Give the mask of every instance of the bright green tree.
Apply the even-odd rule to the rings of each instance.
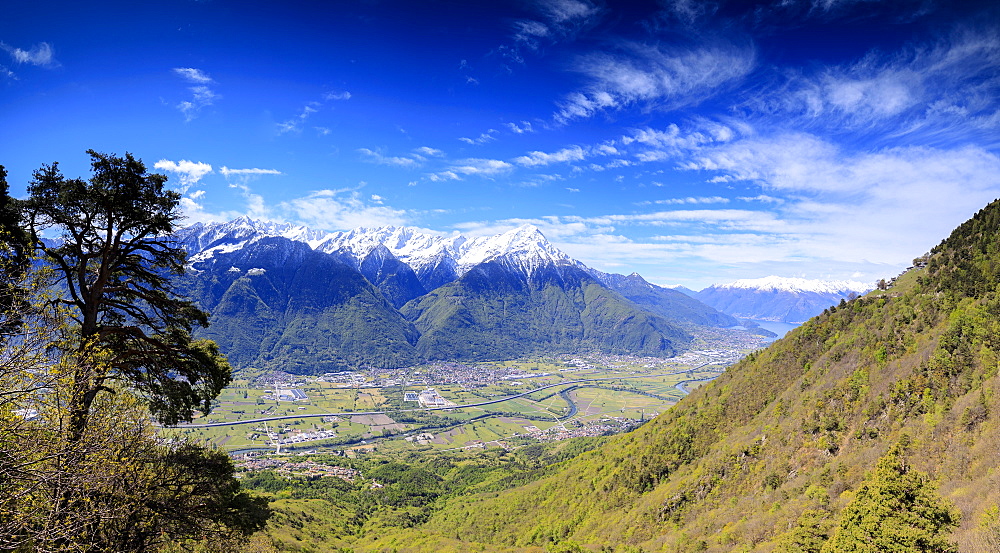
[[[910,467],[902,456],[902,446],[897,445],[879,459],[873,471],[867,475],[851,503],[842,511],[839,523],[830,539],[822,549],[823,553],[838,553],[847,552],[870,553],[951,552],[957,550],[949,538],[949,533],[958,523],[960,514],[937,493],[927,475]]]

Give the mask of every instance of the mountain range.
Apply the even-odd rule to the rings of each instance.
[[[874,286],[855,281],[815,280],[771,276],[757,279],[744,279],[726,284],[718,284],[696,291],[681,287],[674,288],[722,312],[737,318],[799,324],[843,300],[858,296],[872,290]]]
[[[679,292],[648,283],[638,275],[612,275],[589,268],[551,245],[537,228],[528,224],[498,235],[485,237],[441,236],[403,227],[361,228],[346,232],[322,233],[304,227],[255,221],[245,217],[226,223],[196,224],[178,231],[174,238],[187,251],[189,270],[180,287],[213,315],[204,336],[215,340],[235,365],[313,373],[347,368],[404,366],[422,360],[446,359],[461,360],[506,359],[531,354],[582,351],[668,356],[687,348],[699,326],[728,327],[739,323],[733,318]]]

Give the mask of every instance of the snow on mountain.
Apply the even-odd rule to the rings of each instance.
[[[797,292],[814,292],[824,294],[836,294],[853,292],[859,294],[865,293],[872,290],[874,286],[855,281],[833,280],[815,280],[798,278],[771,276],[754,279],[741,279],[728,284],[713,285],[714,288],[726,288],[768,291]]]
[[[294,226],[290,224],[259,221],[243,216],[226,223],[196,223],[177,232],[175,237],[189,254],[189,264],[209,259],[220,253],[228,253],[241,249],[251,242],[265,237],[278,236],[301,242],[311,243],[321,239],[324,233],[301,226]]]
[[[374,228],[359,228],[348,231],[330,233],[312,245],[316,250],[328,253],[340,252],[358,260],[364,259],[379,246],[383,246],[398,259],[417,271],[429,265],[442,256],[454,259],[458,257],[458,249],[466,239],[458,234],[448,237],[421,232],[414,228],[386,226]]]
[[[530,275],[541,266],[549,264],[576,264],[577,262],[548,242],[539,229],[532,225],[523,225],[510,231],[495,236],[474,238],[463,243],[459,249],[458,266],[460,272],[465,272],[477,264],[497,259],[502,257],[526,274]]]
[[[860,295],[874,288],[859,282],[812,280],[770,276],[765,278],[739,280],[730,284],[714,285],[697,292],[696,298],[718,310],[738,318],[796,323],[800,323],[820,313],[825,309],[854,294]]]
[[[249,242],[268,236],[279,236],[309,244],[313,249],[326,253],[335,253],[354,262],[357,266],[373,252],[381,246],[420,275],[439,266],[453,267],[459,276],[476,265],[485,262],[501,259],[529,276],[536,268],[549,264],[579,264],[549,243],[540,230],[532,225],[523,225],[510,231],[492,236],[468,238],[461,235],[442,236],[407,227],[392,227],[362,228],[326,234],[303,227],[277,223],[255,221],[244,216],[227,223],[205,224],[197,223],[178,232],[177,236],[189,254],[191,262],[204,261],[219,253],[231,252],[246,246]]]

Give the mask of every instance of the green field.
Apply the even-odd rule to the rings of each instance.
[[[385,451],[494,446],[506,441],[537,439],[547,431],[582,432],[581,428],[615,419],[647,420],[664,411],[684,395],[676,386],[686,380],[688,390],[697,386],[699,379],[711,378],[721,373],[722,365],[682,363],[675,360],[612,358],[607,356],[578,360],[583,366],[574,366],[570,360],[536,358],[475,365],[467,371],[511,371],[514,376],[477,385],[446,383],[431,385],[445,400],[458,406],[444,410],[424,410],[415,403],[402,401],[404,391],[420,392],[429,386],[378,386],[374,380],[358,386],[306,378],[298,387],[308,398],[297,401],[275,401],[273,388],[254,387],[250,379],[238,379],[220,395],[210,415],[195,420],[194,424],[233,423],[255,419],[360,412],[384,412],[376,418],[359,416],[307,417],[214,427],[168,429],[163,431],[232,451],[250,448],[276,448],[266,432],[274,432],[280,441],[303,440],[281,445],[285,451],[333,451],[371,441]],[[491,405],[460,407],[528,392],[548,385],[557,385]],[[431,440],[404,439],[422,433],[433,435]],[[411,375],[427,374],[428,367],[415,367]],[[320,439],[312,439],[321,431],[328,433]]]

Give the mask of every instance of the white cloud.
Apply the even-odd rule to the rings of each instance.
[[[820,69],[813,72],[793,71],[769,90],[762,90],[742,105],[763,116],[781,116],[789,126],[818,125],[841,132],[845,128],[857,130],[876,130],[893,136],[914,135],[936,140],[952,137],[989,119],[1000,107],[1000,39],[992,29],[988,32],[959,31],[933,45],[914,46],[891,54],[874,51],[854,62]]]
[[[310,102],[303,107],[299,115],[293,118],[277,124],[278,134],[295,133],[301,132],[304,122],[313,114],[318,112],[321,105],[319,102]]]
[[[513,133],[518,134],[530,133],[535,132],[530,122],[526,121],[521,121],[520,125],[513,123],[507,123],[506,125]]]
[[[537,5],[548,17],[553,22],[557,24],[565,24],[588,19],[598,14],[600,10],[595,5],[588,1],[574,0],[546,0]]]
[[[175,106],[184,116],[186,122],[190,122],[197,117],[201,110],[205,107],[213,105],[215,101],[221,97],[206,85],[213,82],[210,76],[199,69],[193,68],[174,68],[173,72],[188,82],[194,83],[197,85],[188,88],[192,95],[191,99],[183,101]]]
[[[343,91],[341,92],[329,92],[324,95],[324,99],[329,100],[347,100],[352,97],[351,93],[347,91]]]
[[[186,80],[193,83],[202,84],[207,84],[213,82],[212,78],[201,70],[196,68],[174,68],[173,71]]]
[[[357,151],[362,154],[364,160],[381,165],[387,165],[399,167],[410,168],[416,167],[420,165],[420,160],[408,157],[386,156],[380,152],[366,148],[359,148]]]
[[[756,57],[753,49],[722,45],[686,50],[634,43],[623,43],[618,53],[598,52],[583,56],[578,61],[574,69],[589,79],[590,83],[585,89],[568,95],[560,104],[554,118],[560,122],[591,116],[604,109],[619,108],[634,104],[671,109],[699,103],[725,87],[744,78],[755,68]]]
[[[761,187],[770,194],[740,199],[776,206],[777,212],[795,233],[803,236],[800,254],[809,258],[848,261],[866,260],[890,263],[903,262],[927,250],[977,210],[1000,194],[1000,158],[995,153],[973,146],[950,149],[911,146],[864,152],[849,152],[815,136],[798,133],[745,140],[705,149],[689,162],[682,164],[685,169],[718,172],[735,181],[749,181]]]
[[[690,25],[696,21],[716,12],[719,6],[713,2],[707,2],[699,0],[669,0],[661,3],[667,11],[667,12],[683,22]]]
[[[674,198],[654,200],[647,203],[661,205],[675,205],[698,204],[729,203],[730,199],[719,196],[713,196],[711,197],[696,197]]]
[[[532,20],[520,20],[513,23],[514,31],[514,40],[526,43],[532,47],[536,47],[536,41],[540,38],[547,37],[550,33],[549,28],[544,24],[540,22]]]
[[[442,150],[424,146],[415,149],[414,151],[419,154],[436,157],[442,157],[446,154]]]
[[[26,64],[44,67],[58,67],[59,63],[54,59],[54,51],[51,45],[46,42],[42,42],[26,50],[8,45],[0,41],[0,48],[8,52],[13,60],[19,64]]]
[[[307,196],[279,204],[279,209],[298,221],[313,228],[331,230],[351,229],[360,227],[385,226],[389,225],[400,226],[408,224],[410,220],[405,211],[393,209],[383,205],[371,205],[362,200],[357,191],[321,190],[311,193]]]
[[[182,194],[187,192],[190,187],[196,184],[206,175],[212,173],[213,169],[210,164],[201,162],[195,162],[187,160],[173,161],[162,159],[154,163],[154,168],[179,174],[180,190]]]
[[[509,172],[513,167],[510,163],[500,160],[476,158],[470,158],[456,162],[446,173],[457,176],[458,174],[465,175],[493,176]]]
[[[479,145],[496,140],[495,135],[499,132],[495,129],[489,129],[478,137],[473,139],[474,138],[460,137],[458,140],[474,145]]]
[[[272,169],[251,168],[239,169],[231,169],[225,166],[222,166],[219,171],[224,177],[237,176],[270,175],[279,175],[283,174],[281,171]]]
[[[533,151],[524,156],[517,157],[513,160],[520,165],[530,167],[555,163],[578,161],[585,159],[586,154],[580,146],[571,146],[553,153],[547,153],[539,151]]]

